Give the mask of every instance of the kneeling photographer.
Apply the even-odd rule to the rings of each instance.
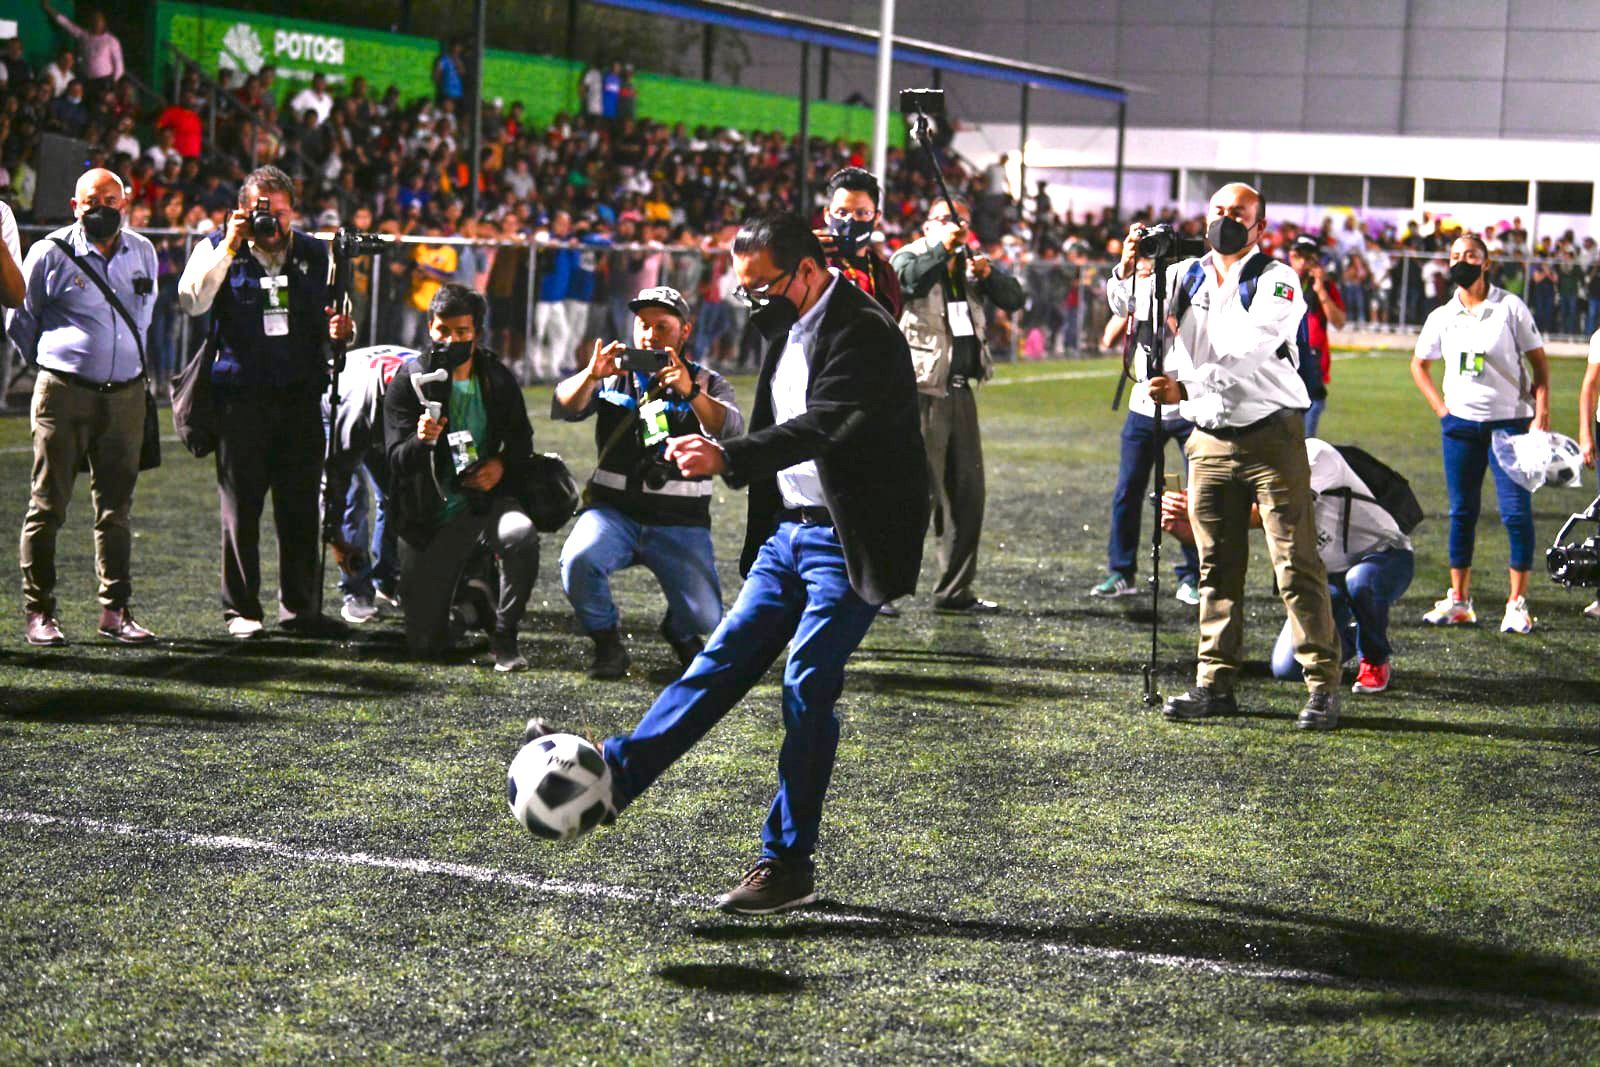
[[[465,626],[474,622],[490,632],[495,670],[510,671],[527,667],[517,648],[516,632],[538,571],[538,539],[523,499],[532,466],[532,432],[518,383],[496,355],[478,345],[487,307],[482,295],[454,283],[442,286],[431,301],[427,326],[433,345],[414,362],[400,365],[384,397],[384,436],[390,478],[389,519],[398,529],[401,600],[409,648],[417,655],[437,655],[448,650]],[[493,552],[500,565],[497,605],[476,604],[477,620],[465,617],[472,603],[455,608],[467,568],[485,547]]]
[[[710,504],[714,483],[708,478],[687,479],[662,455],[668,438],[698,434],[725,440],[744,432],[732,385],[719,375],[680,356],[692,331],[689,304],[677,290],[663,286],[641,290],[627,306],[633,314],[633,345],[596,343],[588,365],[556,386],[551,417],[574,422],[596,415],[597,466],[584,492],[584,507],[561,552],[562,584],[583,631],[595,643],[589,676],[609,680],[625,676],[631,659],[618,633],[619,616],[610,591],[609,575],[640,563],[660,581],[668,606],[659,630],[685,668],[722,618],[722,603],[710,532]]]

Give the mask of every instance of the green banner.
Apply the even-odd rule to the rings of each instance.
[[[320,71],[336,87],[364,75],[373,94],[381,96],[391,84],[398,88],[403,102],[433,95],[431,70],[439,49],[434,39],[255,13],[210,5],[159,0],[152,13],[152,55],[156,56],[155,86],[170,87],[168,42],[213,74],[222,68],[253,74],[269,63],[277,68],[281,104]],[[656,121],[794,133],[798,128],[798,101],[791,96],[641,72],[635,76],[638,114]],[[558,113],[576,111],[581,65],[562,59],[489,49],[484,64],[485,98],[524,103],[529,122],[544,126]],[[811,105],[812,134],[832,140],[871,141],[873,113],[868,108],[818,101]],[[891,125],[892,144],[904,144],[904,132],[898,121]]]

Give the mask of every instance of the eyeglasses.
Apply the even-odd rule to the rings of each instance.
[[[929,216],[929,221],[934,223],[947,224],[955,223],[964,226],[969,225],[969,220],[965,217],[961,217],[945,214],[941,215]]]
[[[792,269],[781,274],[772,280],[752,289],[741,285],[733,289],[733,295],[742,301],[748,306],[754,307],[768,299],[775,287],[794,275],[796,270]]]
[[[871,222],[877,217],[877,209],[864,207],[851,210],[836,209],[830,208],[829,213],[830,217],[841,220],[848,219],[864,222]]]

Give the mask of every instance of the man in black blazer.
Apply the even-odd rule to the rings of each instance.
[[[761,857],[718,903],[724,910],[761,915],[815,901],[813,853],[840,730],[833,708],[843,688],[845,663],[865,635],[882,602],[915,592],[930,504],[914,374],[906,341],[879,305],[829,269],[816,237],[797,214],[773,213],[748,219],[734,240],[733,266],[766,343],[752,421],[745,436],[718,442],[697,435],[671,439],[666,454],[687,477],[725,475],[731,485],[750,488],[747,534],[740,566],[746,580],[737,601],[700,655],[660,696],[632,733],[607,740],[603,750],[613,772],[619,809],[634,799],[731,709],[789,646],[783,682],[784,739],[778,761],[779,789],[763,829]],[[530,736],[549,730],[535,721]]]

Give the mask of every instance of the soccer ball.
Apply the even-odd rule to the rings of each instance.
[[[1567,488],[1576,488],[1581,486],[1581,473],[1583,468],[1582,453],[1578,443],[1571,438],[1557,433],[1552,433],[1551,457],[1547,467],[1545,484]]]
[[[507,773],[506,794],[512,817],[534,835],[549,840],[571,840],[614,818],[611,770],[598,749],[584,738],[570,734],[552,734],[537,738],[523,747],[512,760]]]

